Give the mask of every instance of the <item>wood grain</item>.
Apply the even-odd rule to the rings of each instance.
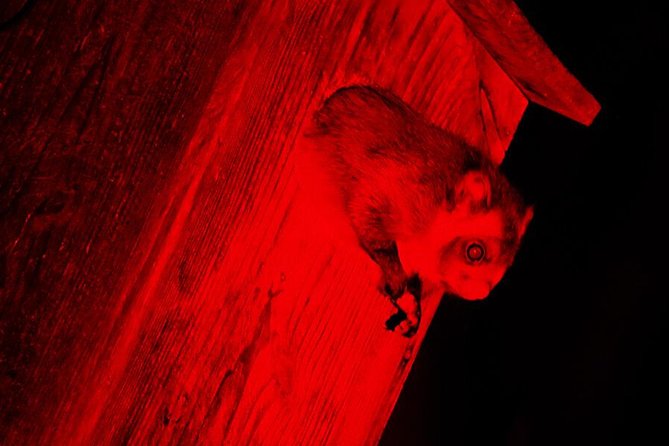
[[[316,2],[102,1],[38,1],[24,18],[0,34],[0,213],[2,220],[0,271],[1,395],[0,444],[376,444],[440,299],[427,294],[422,329],[409,341],[382,328],[393,307],[376,292],[377,268],[356,245],[342,217],[298,183],[293,157],[305,120],[324,97],[345,84],[368,83],[391,89],[430,120],[457,133],[500,161],[528,102],[445,1],[354,1],[320,5]]]
[[[553,110],[585,125],[590,125],[600,110],[600,106],[594,97],[571,75],[550,50],[541,37],[536,33],[522,13],[512,0],[448,0],[449,3],[507,75],[515,82],[518,87],[531,101]]]

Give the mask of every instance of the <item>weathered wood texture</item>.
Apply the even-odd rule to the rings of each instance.
[[[409,341],[382,328],[393,308],[376,290],[377,269],[355,244],[347,224],[297,184],[292,155],[306,117],[325,96],[344,84],[363,82],[390,88],[435,123],[452,130],[500,159],[528,102],[444,1],[258,2],[210,2],[202,0],[86,1],[37,1],[24,18],[0,34],[0,202],[2,255],[0,259],[1,411],[0,444],[224,443],[229,444],[374,444],[378,439],[440,298],[427,294],[423,322],[419,335]]]
[[[27,8],[28,0],[5,0],[0,3],[0,27],[10,26],[12,22],[20,19],[21,12]]]
[[[575,79],[551,52],[541,37],[536,33],[522,13],[512,0],[448,0],[449,3],[500,66],[514,81],[521,90],[531,101],[551,109],[585,125],[589,125],[600,111],[600,106],[593,96]]]

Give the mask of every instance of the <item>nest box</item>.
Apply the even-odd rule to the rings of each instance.
[[[390,90],[432,123],[456,133],[500,164],[529,100],[588,125],[600,106],[554,56],[511,0],[201,1],[13,1],[0,15],[0,90],[3,96],[0,138],[3,182],[5,267],[2,292],[9,292],[0,320],[12,338],[6,361],[13,372],[1,398],[9,414],[0,435],[9,444],[207,443],[237,445],[347,445],[377,443],[439,301],[439,295],[424,298],[421,330],[410,340],[384,330],[383,324],[394,309],[377,291],[378,269],[357,245],[337,238],[336,221],[302,202],[294,173],[294,149],[306,120],[328,95],[346,85],[367,84]]]

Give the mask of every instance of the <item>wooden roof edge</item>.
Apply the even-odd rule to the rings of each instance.
[[[591,124],[601,108],[600,104],[562,64],[545,42],[533,28],[516,4],[511,0],[447,0],[451,7],[500,67],[512,80],[529,100],[557,112],[586,126]]]

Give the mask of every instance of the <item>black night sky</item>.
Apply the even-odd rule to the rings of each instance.
[[[660,162],[660,152],[667,150],[668,71],[661,66],[669,55],[668,16],[648,2],[516,1],[564,64],[600,102],[602,110],[591,127],[584,127],[536,105],[529,106],[502,167],[535,206],[535,217],[514,267],[486,302],[443,301],[384,434],[381,445],[551,445],[666,444],[667,370],[666,364],[667,294],[660,273],[666,274],[666,221],[661,212],[667,205],[667,164]]]

